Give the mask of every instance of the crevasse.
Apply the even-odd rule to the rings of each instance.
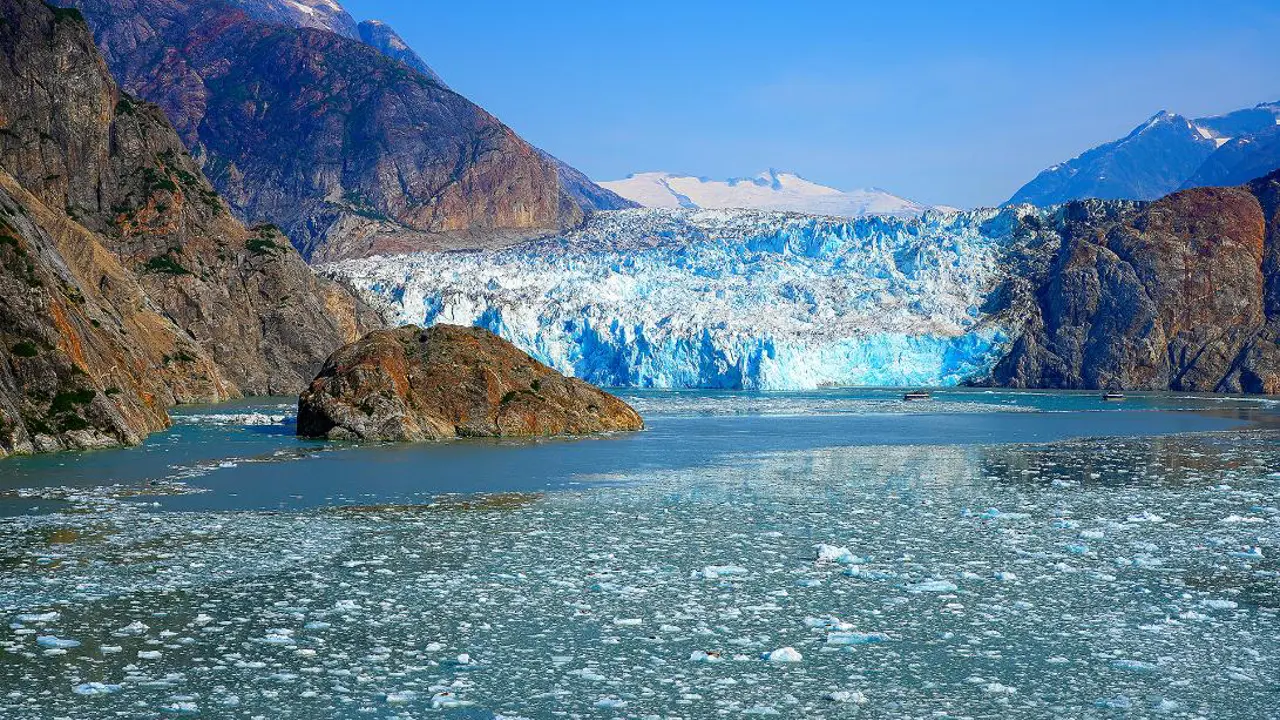
[[[951,385],[988,373],[1007,341],[1007,331],[982,314],[983,302],[1001,278],[1000,250],[1008,240],[1013,210],[929,214],[913,219],[871,217],[854,220],[762,211],[646,210],[599,213],[581,231],[500,251],[433,253],[343,261],[323,267],[324,273],[345,278],[394,321],[427,325],[437,323],[474,324],[489,328],[556,369],[600,385],[676,388],[804,389],[830,385],[856,386]]]

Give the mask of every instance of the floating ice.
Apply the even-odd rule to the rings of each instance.
[[[24,614],[20,614],[16,617],[16,621],[20,623],[39,624],[55,622],[61,617],[60,613],[56,611],[51,611],[46,613]]]
[[[915,593],[944,593],[957,591],[958,587],[954,583],[942,580],[932,580],[907,585],[906,589],[910,592]]]
[[[778,663],[797,663],[803,661],[803,655],[791,647],[784,647],[772,651],[764,655],[764,659],[769,662]]]
[[[840,690],[831,692],[824,696],[826,700],[838,703],[865,704],[867,701],[866,695],[859,691]]]
[[[828,634],[826,642],[829,645],[836,645],[847,646],[880,643],[890,640],[886,634],[878,632],[869,633],[855,632],[833,632]]]
[[[711,580],[745,575],[749,572],[746,568],[730,565],[714,565],[705,567],[700,571],[695,571],[692,576]]]
[[[104,695],[118,692],[122,686],[115,684],[106,684],[98,682],[89,682],[77,685],[72,689],[76,694],[89,696]]]
[[[38,636],[36,640],[37,645],[43,648],[64,649],[69,649],[78,647],[82,644],[76,640],[59,638],[55,636]]]

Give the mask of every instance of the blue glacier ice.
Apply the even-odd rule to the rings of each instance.
[[[579,231],[502,250],[430,253],[351,260],[325,266],[322,271],[350,282],[394,322],[473,324],[490,329],[560,371],[605,386],[782,390],[837,386],[950,386],[989,373],[1009,339],[1009,329],[982,313],[984,302],[1003,277],[1000,259],[1018,215],[1031,209],[929,212],[921,218],[866,217],[857,220],[765,211],[631,210],[600,213]]]

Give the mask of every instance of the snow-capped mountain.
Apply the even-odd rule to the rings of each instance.
[[[754,177],[717,180],[660,172],[636,173],[622,180],[601,182],[600,185],[627,199],[651,208],[730,209],[753,209],[786,211],[845,217],[857,217],[872,215],[916,216],[927,207],[876,188],[842,191],[809,181],[792,173],[769,170]]]
[[[1269,103],[1217,116],[1192,119],[1162,110],[1123,138],[1092,149],[1068,161],[1050,167],[1014,194],[1009,203],[1028,203],[1045,206],[1082,198],[1153,200],[1181,188],[1242,183],[1280,167],[1280,103]]]
[[[1006,331],[988,320],[982,309],[1001,272],[998,259],[1021,210],[926,214],[921,218],[871,217],[853,220],[765,211],[734,210],[644,209],[598,213],[583,229],[559,238],[501,251],[425,254],[346,261],[321,267],[355,285],[395,322],[476,324],[489,328],[559,370],[607,386],[697,387],[793,389],[835,385],[946,385],[984,374],[997,361]]]

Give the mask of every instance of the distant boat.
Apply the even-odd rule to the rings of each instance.
[[[1117,391],[1106,391],[1101,398],[1105,401],[1114,402],[1122,401],[1126,400],[1126,396],[1123,392]]]
[[[921,390],[919,391],[911,391],[904,394],[903,399],[905,401],[920,401],[932,399],[931,392]]]

